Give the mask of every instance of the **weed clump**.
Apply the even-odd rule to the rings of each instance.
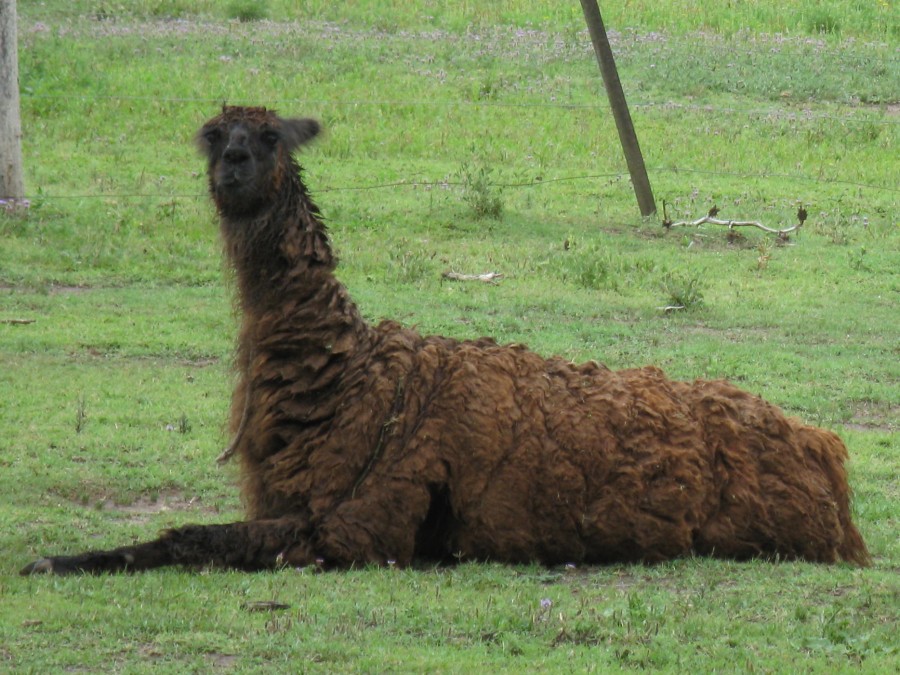
[[[391,264],[392,278],[401,283],[420,283],[434,274],[433,262],[436,252],[428,252],[422,249],[410,245],[409,240],[401,239],[398,247],[390,249],[388,253]]]
[[[703,305],[703,294],[702,281],[696,275],[668,272],[663,277],[660,284],[662,290],[667,297],[667,301],[670,307],[675,307],[686,310],[697,308]]]
[[[268,15],[268,9],[266,3],[260,0],[232,0],[227,7],[227,14],[229,19],[236,19],[242,22],[250,22],[264,20]]]
[[[821,8],[816,8],[807,18],[806,25],[807,31],[811,34],[817,34],[836,35],[841,33],[841,21],[829,11]]]
[[[565,253],[558,266],[558,277],[564,281],[570,281],[585,289],[599,291],[621,292],[627,288],[644,288],[658,275],[659,267],[652,258],[624,256],[599,240],[582,241],[571,235],[565,241],[563,246]]]
[[[77,404],[75,418],[75,431],[78,435],[82,432],[85,426],[87,418],[86,405],[84,396],[80,395]]]
[[[563,278],[569,278],[581,287],[590,290],[604,290],[617,291],[622,270],[618,268],[615,261],[608,250],[605,250],[598,242],[590,242],[583,246],[573,239],[571,244],[567,239],[567,244],[572,250],[563,266]]]
[[[482,161],[467,162],[461,166],[458,174],[462,187],[462,196],[464,201],[471,209],[474,215],[478,219],[490,218],[496,220],[501,220],[503,210],[502,189],[496,185],[493,179],[494,169],[489,167]]]

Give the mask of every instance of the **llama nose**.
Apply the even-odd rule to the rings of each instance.
[[[250,158],[250,153],[246,148],[242,147],[228,146],[224,153],[224,158],[228,163],[235,164],[240,164],[246,161]]]

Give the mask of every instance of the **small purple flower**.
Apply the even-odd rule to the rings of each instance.
[[[15,212],[19,210],[25,210],[29,209],[31,205],[30,200],[23,198],[9,198],[7,199],[0,199],[0,209],[10,212]]]
[[[540,606],[542,610],[547,611],[552,607],[553,603],[550,598],[542,598],[540,601]]]

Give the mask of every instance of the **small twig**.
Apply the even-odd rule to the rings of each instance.
[[[242,604],[242,609],[249,612],[269,612],[285,610],[290,608],[290,605],[275,601],[250,601]]]
[[[34,319],[18,319],[14,318],[12,319],[0,319],[0,323],[12,325],[25,325],[34,323],[37,321]]]
[[[246,427],[249,416],[250,402],[249,384],[245,398],[244,407],[238,429],[229,445],[224,449],[216,459],[217,464],[222,465],[226,463],[235,453],[238,445],[242,438]]]
[[[492,284],[496,284],[499,279],[503,278],[503,273],[491,272],[475,275],[458,273],[453,271],[447,271],[442,274],[443,278],[456,281],[478,281]]]
[[[658,308],[666,313],[670,313],[675,311],[684,310],[686,306],[682,305],[670,305]]]
[[[229,444],[220,454],[216,459],[217,464],[222,465],[229,461],[236,451],[245,431],[250,414],[251,382],[251,367],[255,352],[251,351],[249,356],[246,374],[247,382],[244,404],[241,419],[237,430],[233,438]]]

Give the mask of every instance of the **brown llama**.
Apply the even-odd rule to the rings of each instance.
[[[336,263],[319,211],[308,195],[292,152],[320,131],[313,119],[282,119],[264,108],[227,107],[199,130],[198,143],[208,159],[209,187],[219,214],[226,255],[234,268],[242,318],[236,362],[240,377],[232,402],[230,452],[240,456],[248,520],[239,523],[188,526],[166,531],[156,540],[111,550],[40,559],[23,569],[22,574],[133,571],[168,565],[217,566],[254,570],[291,566],[347,567],[351,565],[466,560],[555,563],[653,562],[694,554],[746,560],[754,557],[868,564],[869,552],[851,520],[845,446],[835,434],[785,417],[775,406],[721,381],[675,382],[653,367],[615,371],[594,363],[575,365],[558,358],[545,359],[521,346],[423,336],[389,321],[368,325],[334,274]]]

